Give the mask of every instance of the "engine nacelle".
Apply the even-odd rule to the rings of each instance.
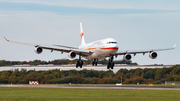
[[[131,56],[130,54],[125,54],[123,57],[124,60],[126,61],[130,61],[132,57]]]
[[[36,46],[35,51],[37,54],[41,54],[43,50],[41,47],[37,47]]]
[[[152,59],[156,59],[157,57],[157,53],[155,52],[151,52],[149,55],[150,58]]]
[[[68,53],[68,57],[72,59],[76,57],[76,53],[73,51],[72,51]]]

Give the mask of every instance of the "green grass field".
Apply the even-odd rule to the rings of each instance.
[[[0,101],[35,101],[33,100],[42,101],[133,101],[155,101],[153,100],[160,101],[179,101],[180,97],[180,91],[178,90],[135,90],[115,89],[76,89],[66,88],[68,89],[62,88],[16,88],[0,87]]]

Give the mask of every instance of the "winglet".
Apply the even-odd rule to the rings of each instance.
[[[176,43],[173,47],[174,49],[176,47]]]
[[[10,42],[9,41],[4,35],[4,37],[6,40],[6,41]]]

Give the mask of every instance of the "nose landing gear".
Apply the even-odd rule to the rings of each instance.
[[[92,63],[92,66],[97,66],[98,59],[94,59]]]

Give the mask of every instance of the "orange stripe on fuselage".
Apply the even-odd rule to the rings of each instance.
[[[112,47],[108,48],[99,48],[102,50],[118,50],[118,48],[116,47]]]
[[[96,48],[87,48],[84,50],[89,50],[94,49]]]
[[[118,48],[116,47],[112,47],[108,48],[99,48],[102,50],[118,50]],[[89,47],[91,48],[87,48],[84,50],[91,50],[96,48]]]

